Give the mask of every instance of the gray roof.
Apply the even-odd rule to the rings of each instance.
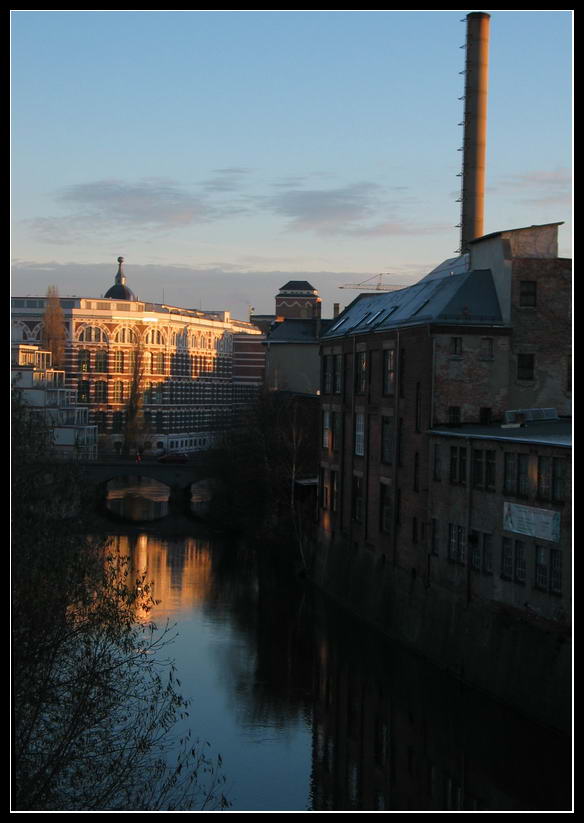
[[[507,441],[566,447],[572,448],[572,420],[563,418],[553,421],[543,421],[531,422],[518,427],[504,427],[495,424],[489,425],[479,425],[469,424],[453,427],[448,426],[438,427],[429,430],[429,434],[476,439],[490,439],[500,441]]]
[[[490,270],[479,270],[467,271],[465,258],[453,258],[435,269],[417,283],[409,287],[395,291],[361,295],[345,309],[325,336],[326,338],[383,331],[398,327],[430,323],[504,325],[492,275]]]
[[[316,291],[315,287],[311,285],[308,281],[288,281],[285,285],[280,288],[280,291],[309,291],[313,292]]]
[[[320,328],[321,337],[331,325],[335,322],[334,320],[302,319],[295,319],[289,318],[277,324],[268,334],[266,343],[295,343],[299,344],[306,343],[317,343],[319,339],[318,333]]]

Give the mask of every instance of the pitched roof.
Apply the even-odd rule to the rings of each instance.
[[[383,331],[397,327],[428,323],[471,324],[504,324],[491,272],[487,270],[465,271],[459,257],[445,263],[457,262],[452,268],[443,264],[417,283],[404,289],[376,294],[362,294],[341,313],[324,337],[328,338],[349,335]]]

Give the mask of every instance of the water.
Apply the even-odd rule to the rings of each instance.
[[[226,794],[234,811],[377,810],[458,810],[517,811],[570,810],[571,747],[568,738],[532,724],[481,694],[477,694],[405,650],[394,645],[334,605],[307,584],[259,563],[253,548],[211,540],[202,535],[166,537],[149,529],[129,536],[112,534],[110,542],[130,557],[136,569],[147,569],[160,603],[151,617],[159,624],[168,619],[176,625],[178,635],[171,649],[184,695],[192,700],[189,724],[195,737],[211,742],[211,753],[222,755]]]

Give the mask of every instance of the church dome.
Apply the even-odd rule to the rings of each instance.
[[[136,298],[134,294],[126,284],[126,279],[123,269],[124,257],[118,257],[117,260],[119,265],[115,280],[115,284],[106,292],[105,297],[110,299],[134,301]]]

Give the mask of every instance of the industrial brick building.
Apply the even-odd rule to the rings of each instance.
[[[379,569],[398,569],[410,579],[441,586],[463,598],[480,597],[553,618],[570,613],[570,521],[567,484],[570,468],[570,427],[565,422],[571,415],[571,347],[570,327],[571,261],[557,257],[557,223],[497,233],[471,241],[468,253],[446,262],[411,287],[387,293],[359,295],[321,338],[322,376],[322,448],[320,466],[320,540],[332,555],[341,544],[356,557],[364,552]],[[546,422],[552,441],[536,437],[529,421],[527,428],[505,429],[509,410],[552,409],[559,420]],[[504,469],[507,454],[529,454],[528,485],[519,493],[511,491]],[[562,488],[562,499],[542,496],[537,479],[539,472],[558,472],[546,487]],[[490,552],[490,566],[478,568],[478,546]],[[480,470],[489,483],[472,480]],[[519,534],[517,524],[521,518],[528,533]]]

